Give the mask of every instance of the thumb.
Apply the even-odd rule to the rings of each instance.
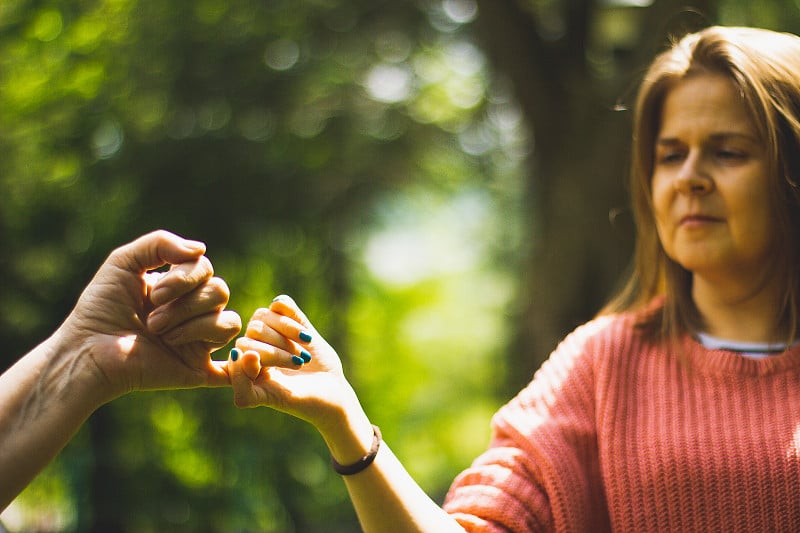
[[[204,243],[197,241],[185,239],[173,233],[163,230],[158,230],[140,237],[134,241],[119,248],[112,252],[109,261],[119,267],[132,272],[142,272],[159,267],[165,264],[179,264],[196,259],[205,253],[206,248]]]

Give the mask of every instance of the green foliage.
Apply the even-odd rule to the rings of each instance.
[[[513,92],[523,100],[532,87],[508,88],[495,74],[470,32],[476,5],[470,0],[375,1],[203,0],[5,0],[0,3],[0,271],[0,340],[6,348],[1,366],[5,367],[56,328],[109,249],[158,226],[206,241],[215,268],[232,289],[231,307],[247,317],[279,293],[292,294],[344,359],[345,368],[373,421],[424,488],[439,500],[453,477],[487,444],[489,418],[521,356],[509,353],[510,339],[520,334],[514,301],[521,288],[520,258],[529,251],[532,217],[522,216],[529,190],[547,190],[544,183],[523,185],[522,166],[533,147]],[[98,410],[64,452],[1,516],[12,528],[42,531],[355,531],[357,525],[342,482],[331,472],[323,442],[307,424],[265,409],[242,411],[233,408],[229,390],[135,393]],[[576,3],[534,0],[520,12],[545,42],[583,47],[562,60],[588,61],[594,79],[614,95],[628,80],[619,60],[661,36],[645,35],[638,15],[665,3],[615,1],[593,4],[585,42],[559,43]],[[758,25],[791,31],[800,28],[800,12],[794,2],[716,1],[717,12],[696,15],[705,22]],[[567,123],[537,124],[539,146]],[[582,135],[572,135],[569,154],[590,154]],[[530,50],[518,49],[522,65],[540,66]],[[583,65],[568,65],[562,72],[578,72]]]
[[[239,1],[92,0],[84,2],[20,0],[0,4],[0,245],[0,271],[5,279],[0,305],[0,337],[7,347],[5,367],[56,327],[109,249],[158,226],[207,242],[216,270],[232,288],[231,306],[246,318],[280,292],[293,295],[341,354],[356,389],[389,442],[432,495],[441,498],[451,479],[487,443],[489,414],[496,408],[508,323],[503,312],[513,294],[515,258],[520,240],[520,164],[528,149],[522,120],[511,98],[492,87],[485,60],[465,29],[472,15],[438,3]],[[223,531],[354,531],[357,527],[342,481],[331,472],[323,442],[308,425],[267,409],[236,411],[229,390],[136,393],[101,408],[51,467],[2,515],[9,525],[40,530]],[[412,275],[396,277],[398,262]]]

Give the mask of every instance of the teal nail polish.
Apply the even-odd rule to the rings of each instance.
[[[304,342],[308,343],[312,340],[312,336],[308,333],[302,330],[299,334],[299,339]]]
[[[300,356],[303,360],[306,363],[311,362],[312,358],[311,354],[307,351],[305,350],[301,350]]]
[[[234,348],[233,348],[230,353],[231,360],[234,362],[237,361],[240,355],[240,351],[238,349]]]
[[[292,361],[295,365],[300,366],[304,363],[304,360],[300,357],[296,355],[293,355],[292,357]]]

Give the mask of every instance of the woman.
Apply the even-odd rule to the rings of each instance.
[[[755,29],[712,27],[684,38],[653,61],[640,88],[635,114],[632,189],[638,232],[634,274],[625,290],[597,318],[567,336],[522,392],[494,415],[491,447],[453,482],[442,510],[423,493],[380,439],[343,375],[339,359],[290,298],[282,297],[255,313],[229,362],[237,406],[267,405],[308,420],[321,432],[346,483],[365,531],[517,531],[800,531],[800,348],[795,345],[800,305],[800,198],[795,180],[800,173],[800,37]],[[293,369],[277,368],[299,354],[314,357]]]

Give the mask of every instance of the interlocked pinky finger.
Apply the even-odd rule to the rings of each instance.
[[[234,403],[237,407],[242,408],[256,407],[263,404],[260,397],[264,393],[255,385],[255,380],[248,375],[245,363],[245,358],[240,356],[240,351],[235,348],[231,352],[231,356],[228,362],[230,381],[234,394]],[[247,354],[252,356],[252,353]]]

